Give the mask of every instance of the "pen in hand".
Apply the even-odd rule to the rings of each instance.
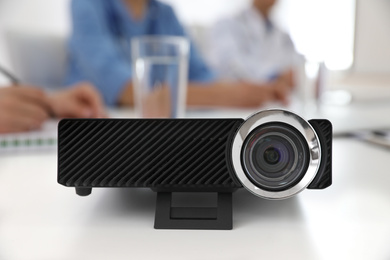
[[[9,79],[13,87],[17,87],[21,86],[21,81],[13,74],[6,69],[4,67],[0,66],[0,73],[2,74]],[[52,118],[56,117],[54,112],[50,105],[45,103],[41,103],[41,104],[45,109],[47,112],[50,118]]]
[[[1,65],[0,67],[0,73],[7,77],[10,81],[11,81],[12,85],[16,86],[20,84],[20,82],[17,77],[16,77],[11,73],[3,67]]]

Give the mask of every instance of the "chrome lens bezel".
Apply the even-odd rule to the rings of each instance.
[[[255,195],[267,199],[275,200],[288,198],[293,196],[305,189],[313,180],[319,168],[321,160],[321,152],[319,138],[309,122],[308,122],[296,114],[286,110],[276,109],[271,109],[262,111],[256,113],[247,118],[237,131],[232,144],[232,162],[236,175],[243,186]],[[281,191],[269,191],[259,188],[250,180],[248,178],[242,166],[241,151],[245,140],[251,133],[256,128],[264,124],[278,122],[287,124],[297,129],[302,134],[306,141],[309,149],[309,164],[306,173],[298,183],[289,189]]]

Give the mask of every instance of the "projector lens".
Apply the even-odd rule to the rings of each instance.
[[[297,184],[302,179],[305,174],[309,164],[309,150],[306,140],[299,131],[287,124],[278,122],[276,123],[269,123],[261,125],[252,131],[247,137],[244,142],[242,152],[242,162],[244,171],[250,181],[259,188],[270,191],[282,191],[290,188]]]
[[[277,164],[280,160],[280,152],[277,148],[273,147],[269,147],[271,148],[267,148],[264,153],[264,158],[265,162],[272,165]]]

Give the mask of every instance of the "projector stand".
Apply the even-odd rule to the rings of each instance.
[[[172,192],[157,192],[157,198],[154,229],[204,229],[227,230],[232,230],[232,192],[223,192],[225,193],[218,192],[217,207],[172,207]]]

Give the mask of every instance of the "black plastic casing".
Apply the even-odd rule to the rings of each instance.
[[[234,175],[231,163],[231,149],[230,145],[238,128],[242,123],[244,119],[62,119],[58,127],[58,183],[69,187],[84,188],[107,187],[147,187],[157,191],[177,192],[184,191],[197,191],[230,192],[242,187]]]
[[[332,182],[332,144],[333,128],[331,122],[327,120],[319,119],[313,119],[308,121],[314,129],[319,139],[321,148],[321,162],[319,168],[313,181],[309,184],[308,189],[323,189],[331,186]]]
[[[240,119],[62,119],[58,127],[58,183],[68,187],[76,187],[80,190],[98,187],[146,187],[161,192],[199,191],[208,192],[230,192],[242,187],[235,174],[231,160],[231,145],[235,134],[244,120]],[[315,130],[320,141],[322,154],[320,167],[316,176],[308,188],[313,189],[324,189],[332,184],[332,124],[326,120],[309,120]],[[88,195],[88,192],[78,195]]]

